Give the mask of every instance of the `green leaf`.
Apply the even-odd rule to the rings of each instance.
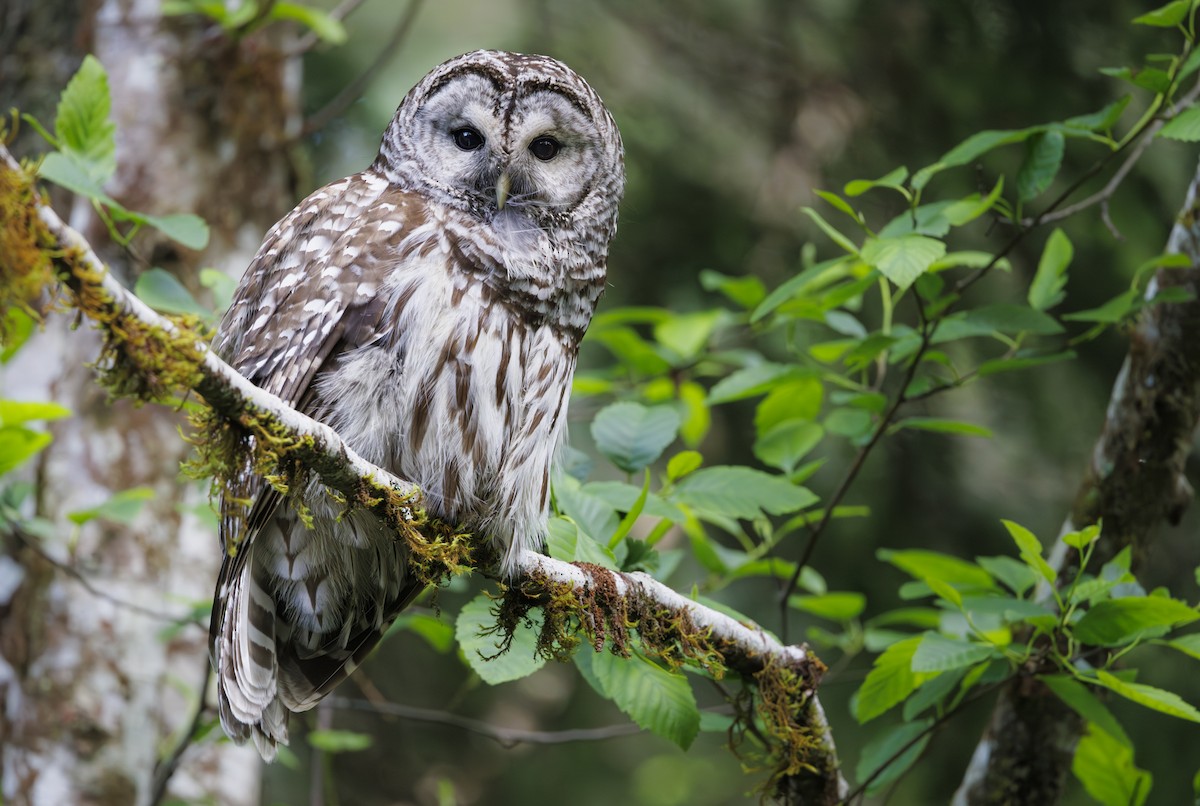
[[[1072,762],[1072,771],[1090,795],[1105,806],[1141,806],[1145,803],[1152,784],[1152,777],[1150,773],[1135,766],[1132,747],[1122,743],[1095,725],[1089,725],[1086,733],[1078,742]]]
[[[203,317],[211,316],[212,312],[200,304],[176,277],[163,269],[155,267],[143,272],[135,282],[134,293],[148,305],[161,312],[185,315],[189,314]]]
[[[808,420],[791,420],[776,425],[756,441],[753,449],[756,457],[765,464],[782,470],[786,473],[791,473],[802,458],[812,450],[824,436],[824,429],[819,425]]]
[[[1025,564],[1009,556],[994,556],[992,557],[977,557],[976,561],[979,566],[1019,596],[1023,594],[1035,585],[1039,577],[1038,573]]]
[[[751,315],[751,322],[758,322],[769,314],[790,301],[808,296],[813,289],[827,285],[851,275],[857,262],[854,258],[843,256],[813,265],[783,283],[768,294]]]
[[[932,706],[942,702],[945,698],[961,681],[968,670],[964,668],[938,674],[920,686],[914,695],[905,702],[902,714],[905,721],[910,721]]]
[[[620,569],[615,556],[607,546],[585,533],[574,521],[560,517],[549,518],[547,537],[547,550],[552,558],[568,562],[585,562],[595,564],[614,571]],[[614,518],[614,530],[617,525]]]
[[[760,304],[766,296],[765,287],[761,279],[753,275],[733,277],[706,268],[700,272],[700,284],[707,291],[717,291],[739,306],[745,309],[751,309]]]
[[[830,224],[814,209],[810,207],[803,207],[802,212],[811,218],[825,234],[839,246],[849,253],[855,255],[859,253],[858,247],[852,241]]]
[[[124,525],[130,524],[142,509],[145,503],[156,496],[153,488],[143,486],[120,491],[98,506],[68,513],[67,517],[73,522],[80,525],[95,519],[101,519]]]
[[[626,514],[621,520],[619,525],[608,541],[607,548],[611,551],[615,550],[628,534],[645,508],[649,492],[651,476],[649,470],[645,470],[643,485],[633,502],[624,507]],[[685,517],[680,511],[676,520],[682,521]],[[621,485],[632,490],[631,485]]]
[[[1096,670],[1097,683],[1119,695],[1153,710],[1193,722],[1200,722],[1200,711],[1185,701],[1175,693],[1147,685],[1127,682],[1103,670]]]
[[[708,394],[706,389],[695,381],[687,380],[677,385],[676,392],[679,402],[683,408],[684,414],[679,431],[680,438],[686,445],[694,447],[702,442],[711,426],[712,418],[707,398]]]
[[[636,654],[627,659],[620,658],[607,651],[592,655],[591,669],[607,694],[617,706],[640,726],[668,739],[686,751],[699,732],[700,714],[690,684],[682,674],[667,671]]]
[[[1165,5],[1134,18],[1133,23],[1147,26],[1171,28],[1180,24],[1185,18],[1191,6],[1191,0],[1174,0]]]
[[[26,428],[22,426],[7,426],[0,426],[0,475],[6,474],[38,453],[52,442],[51,434]]]
[[[492,685],[524,678],[543,666],[546,660],[537,654],[538,625],[517,624],[509,649],[501,655],[500,636],[496,633],[497,623],[492,611],[493,600],[481,593],[462,607],[456,622],[455,636],[469,665],[481,679]]]
[[[913,722],[903,723],[884,729],[869,741],[863,748],[856,770],[856,776],[859,781],[871,780],[866,792],[874,795],[903,775],[919,759],[931,737],[932,720],[926,719]]]
[[[1017,181],[1018,199],[1023,203],[1035,198],[1047,189],[1060,168],[1065,150],[1065,137],[1059,130],[1048,130],[1035,135],[1026,142],[1026,156],[1018,172]]]
[[[1122,80],[1155,93],[1165,93],[1170,87],[1171,81],[1170,76],[1166,71],[1156,68],[1143,67],[1135,71],[1128,67],[1118,67],[1116,68],[1101,68],[1099,72],[1105,75]]]
[[[1180,67],[1176,75],[1176,82],[1180,84],[1198,69],[1200,69],[1200,49],[1193,48],[1188,57]]]
[[[12,305],[5,314],[3,324],[0,328],[0,365],[6,364],[16,355],[32,334],[35,327],[35,323],[31,316],[19,308]]]
[[[1063,122],[1067,127],[1098,132],[1106,132],[1112,129],[1132,99],[1132,95],[1124,95],[1123,97],[1109,104],[1102,109],[1095,113],[1070,118]]]
[[[667,477],[669,481],[675,481],[698,469],[703,464],[703,456],[696,451],[684,450],[672,457],[667,463]]]
[[[115,126],[110,119],[111,103],[107,76],[101,63],[89,53],[63,91],[58,104],[55,123],[55,132],[61,149],[72,157],[96,185],[103,185],[116,170],[115,147]]]
[[[403,631],[408,631],[420,636],[436,651],[443,654],[448,652],[453,648],[455,640],[455,626],[429,613],[416,612],[409,610],[402,613],[389,629],[388,633]]]
[[[90,176],[82,165],[73,157],[60,152],[50,152],[43,160],[37,169],[39,176],[77,194],[111,206],[117,204],[105,194],[100,184]]]
[[[1122,744],[1130,748],[1134,746],[1130,738],[1108,708],[1085,686],[1073,678],[1066,675],[1049,675],[1039,678],[1047,687],[1066,704],[1086,721],[1096,725]]]
[[[1163,642],[1168,646],[1186,654],[1193,658],[1200,660],[1200,633],[1194,633]]]
[[[295,3],[275,2],[270,6],[269,20],[290,20],[298,22],[313,31],[320,40],[332,45],[342,45],[347,39],[347,33],[341,22],[323,10]]]
[[[1033,309],[1043,311],[1053,307],[1062,301],[1065,296],[1063,289],[1067,280],[1066,270],[1073,256],[1073,245],[1062,229],[1056,228],[1048,238],[1039,262],[1038,268],[1028,293],[1028,301]]]
[[[601,499],[615,510],[628,513],[638,506],[638,501],[642,500],[641,509],[646,515],[665,518],[678,523],[685,519],[684,513],[676,506],[644,488],[620,481],[600,481],[586,483],[581,489],[584,493]],[[646,494],[643,500],[642,495],[644,489]]]
[[[215,311],[219,313],[225,311],[231,303],[237,287],[237,280],[216,269],[206,267],[201,269],[198,276],[199,281],[202,286],[210,290],[213,298]]]
[[[987,196],[982,198],[977,194],[954,202],[945,208],[944,216],[948,223],[954,226],[962,226],[974,220],[994,207],[996,201],[1000,198],[1004,185],[1004,179],[1002,175]],[[987,261],[991,260],[990,254]]]
[[[723,317],[724,313],[720,309],[676,315],[654,326],[654,336],[658,342],[676,354],[685,363],[692,361],[706,346],[717,324]]]
[[[941,553],[919,549],[899,550],[880,549],[876,554],[879,558],[918,579],[926,580],[933,579],[959,587],[985,590],[994,588],[991,576],[980,567],[955,557]]]
[[[766,513],[778,515],[795,511],[817,502],[817,496],[804,487],[793,485],[786,479],[746,467],[728,466],[717,466],[697,470],[677,483],[675,498],[701,512],[727,516],[732,518],[751,519],[761,517]]]
[[[857,592],[831,592],[817,595],[794,595],[789,598],[789,605],[799,610],[824,618],[836,621],[849,621],[861,615],[866,605],[866,596]]]
[[[307,741],[314,749],[329,753],[337,753],[361,751],[371,747],[373,743],[373,738],[370,734],[341,730],[323,729],[325,730],[313,730],[307,733]]]
[[[887,223],[877,234],[879,238],[893,238],[911,234],[927,235],[937,238],[945,236],[950,231],[951,223],[946,216],[946,212],[960,202],[945,200],[922,205],[904,211]]]
[[[984,618],[1006,624],[1032,619],[1056,615],[1055,611],[1040,602],[1021,599],[993,593],[981,596],[963,596],[961,605],[969,615],[978,622],[982,622]]]
[[[169,237],[186,247],[193,250],[202,250],[207,246],[210,235],[209,227],[203,219],[193,214],[174,214],[162,216],[156,216],[141,214],[147,223],[159,230]]]
[[[1076,358],[1076,353],[1069,350],[1050,354],[1032,354],[1006,359],[997,359],[984,362],[976,370],[979,377],[985,377],[1003,372],[1021,370],[1072,359]]]
[[[906,289],[936,261],[946,255],[946,244],[939,240],[921,235],[912,234],[894,238],[869,238],[862,248],[862,260],[875,267],[900,289]]]
[[[13,426],[32,421],[47,421],[60,419],[71,416],[73,412],[69,408],[53,402],[40,402],[5,400],[0,400],[0,426]]]
[[[915,636],[893,643],[878,657],[857,693],[854,703],[854,716],[861,724],[881,715],[908,697],[928,676],[915,674],[912,669],[912,659],[924,636]]]
[[[1074,636],[1086,644],[1105,646],[1119,645],[1132,641],[1144,631],[1160,628],[1169,628],[1193,622],[1200,617],[1196,610],[1182,602],[1164,597],[1149,596],[1102,600],[1093,605],[1073,627]]]
[[[930,632],[924,635],[912,658],[912,671],[917,672],[941,672],[970,666],[993,657],[996,651],[991,645],[964,641],[948,638],[937,633]]]
[[[674,408],[666,406],[647,407],[634,402],[622,401],[607,406],[598,413],[592,423],[591,432],[598,450],[606,456],[619,468],[630,473],[638,472],[656,460],[670,443],[674,441],[680,425],[680,418]]]
[[[903,187],[903,183],[908,176],[907,168],[900,166],[877,180],[854,180],[845,185],[844,192],[847,196],[856,197],[874,188],[883,188],[893,190],[910,199],[912,195]]]
[[[990,429],[979,425],[950,419],[914,416],[903,419],[898,422],[892,427],[891,431],[898,431],[904,429],[915,429],[942,433],[957,434],[971,436],[990,437],[994,434]]]
[[[1000,303],[984,306],[952,315],[943,320],[934,334],[933,342],[939,344],[975,336],[990,336],[997,332],[1009,334],[1030,333],[1036,335],[1055,335],[1063,332],[1062,326],[1052,317],[1043,312],[1024,306]]]
[[[1042,556],[1043,547],[1035,535],[1023,526],[1007,520],[1001,520],[1020,551],[1020,558],[1033,570],[1049,583],[1053,584],[1056,578],[1056,574]]]
[[[593,326],[589,332],[589,338],[605,347],[626,367],[639,375],[654,377],[671,371],[671,366],[650,344],[630,327],[598,327]]]
[[[803,377],[786,381],[776,386],[772,390],[757,406],[755,416],[756,430],[760,438],[776,426],[791,420],[813,420],[819,415],[824,397],[824,384],[816,377]]]
[[[1101,526],[1097,523],[1080,530],[1075,531],[1065,534],[1061,538],[1062,542],[1071,547],[1081,551],[1100,538]]]
[[[1180,141],[1191,142],[1200,141],[1200,106],[1190,106],[1180,112],[1168,121],[1158,133],[1157,136]]]
[[[846,214],[856,221],[861,223],[862,219],[859,213],[847,202],[835,193],[822,190],[814,190],[815,195],[825,201],[836,209]]]
[[[775,388],[782,380],[791,378],[797,371],[795,367],[771,362],[765,362],[741,368],[721,379],[711,390],[709,396],[709,404],[714,405],[760,395]]]

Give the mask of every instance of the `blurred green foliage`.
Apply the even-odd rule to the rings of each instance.
[[[1128,23],[1147,8],[1134,2],[865,2],[858,0],[659,3],[526,0],[484,4],[455,0],[422,8],[415,31],[358,104],[313,138],[313,186],[365,166],[401,94],[435,63],[464,50],[487,47],[543,52],[566,60],[600,91],[622,127],[630,181],[610,265],[610,287],[585,347],[573,408],[574,445],[594,457],[576,456],[555,492],[562,517],[550,550],[619,566],[641,539],[658,553],[657,569],[778,629],[775,595],[796,565],[807,529],[897,390],[870,388],[881,357],[901,367],[919,343],[904,287],[935,304],[942,293],[928,267],[947,258],[969,271],[991,263],[1013,232],[993,222],[1055,197],[1113,144],[1102,141],[1132,78],[1135,110],[1146,108],[1156,75],[1110,71],[1175,46],[1159,30]],[[929,378],[868,460],[792,596],[789,637],[813,640],[835,667],[821,689],[846,770],[864,773],[916,735],[910,722],[884,732],[857,727],[850,696],[877,666],[854,652],[878,652],[917,630],[936,629],[947,611],[904,603],[904,577],[872,557],[876,549],[940,551],[978,561],[975,574],[1026,598],[1035,550],[1021,563],[998,519],[1009,516],[1046,535],[1061,522],[1099,426],[1125,343],[1117,323],[1136,306],[1139,268],[1160,250],[1192,170],[1193,151],[1165,141],[1147,152],[1108,207],[1118,240],[1093,209],[1018,243],[970,288],[936,344]],[[454,729],[338,713],[338,722],[378,736],[372,751],[338,755],[333,766],[346,802],[442,802],[449,781],[459,803],[550,802],[568,792],[573,803],[716,804],[740,800],[750,785],[714,733],[702,733],[685,756],[655,737],[507,749]],[[609,723],[620,718],[567,667],[551,663],[531,678],[491,690],[410,635],[386,645],[365,672],[388,698],[469,713],[497,723],[551,730]],[[891,803],[945,802],[957,784],[989,710],[985,702],[965,706],[896,789]],[[353,48],[324,48],[308,58],[309,103],[317,110],[369,62],[400,10],[370,2],[346,22]],[[1176,765],[1172,751],[1193,728],[1126,707],[1111,702],[1164,802],[1191,800],[1193,764]],[[678,494],[690,475],[728,466],[811,488],[813,498],[771,506],[739,496],[729,513]],[[970,136],[986,129],[1000,134],[957,155],[961,168],[938,175],[929,189],[939,200],[975,199],[977,223],[958,232],[950,256],[940,247],[942,210],[921,210],[906,224],[915,179],[896,165],[931,166]],[[1192,523],[1164,537],[1142,576],[1147,589],[1163,584],[1182,597],[1194,598],[1197,549],[1185,539]],[[1146,682],[1180,691],[1190,678],[1178,663],[1158,664],[1153,647],[1140,650]],[[1098,727],[1084,742],[1075,767],[1121,756],[1122,738]],[[305,781],[280,772],[271,779],[267,800],[301,802]],[[954,655],[938,638],[924,651],[979,663],[974,683],[996,678],[991,654]],[[937,710],[968,670],[954,665],[923,705]],[[437,599],[449,613],[476,594],[474,584],[459,581]],[[897,283],[891,290],[838,253],[837,241]],[[957,590],[900,565],[953,610]],[[1089,126],[1027,128],[1107,110]],[[995,629],[1040,615],[1012,604]],[[639,501],[641,521],[627,542],[618,530]],[[865,234],[843,216],[893,224]],[[696,685],[700,707],[719,707],[722,697]],[[1102,176],[1086,181],[1073,200],[1100,189]],[[857,383],[830,388],[831,367]],[[1085,322],[1064,335],[1057,317]],[[981,159],[1007,137],[1012,146]]]

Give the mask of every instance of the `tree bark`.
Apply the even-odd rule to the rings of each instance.
[[[20,583],[0,604],[0,753],[3,763],[3,799],[9,803],[144,804],[156,797],[155,766],[190,727],[207,661],[206,630],[187,625],[169,639],[160,636],[165,623],[144,610],[176,615],[211,597],[219,554],[214,534],[195,517],[180,512],[179,462],[186,454],[177,411],[108,400],[84,364],[95,359],[98,338],[89,330],[67,334],[69,323],[60,315],[30,341],[2,375],[4,397],[59,401],[76,413],[53,427],[55,440],[36,465],[37,513],[56,524],[54,538],[32,545],[9,539],[7,572]],[[285,49],[289,33],[269,29],[236,40],[199,14],[162,19],[159,0],[104,0],[100,2],[17,0],[5,7],[0,62],[13,103],[50,125],[56,97],[86,51],[94,53],[108,70],[117,134],[118,172],[106,190],[130,209],[153,214],[193,212],[209,221],[213,237],[204,253],[191,252],[150,231],[138,236],[130,253],[116,248],[86,202],[76,202],[70,217],[128,283],[150,265],[165,268],[196,292],[198,268],[211,265],[239,275],[267,229],[294,202],[293,173],[287,157],[289,139],[298,129],[299,64]],[[167,791],[174,796],[233,804],[257,803],[259,763],[254,751],[211,743],[189,749]],[[100,503],[118,491],[145,484],[156,494],[129,526],[93,521],[77,529],[65,514]],[[64,572],[47,558],[80,572],[88,586]],[[24,155],[35,156],[39,148],[25,133]],[[189,500],[204,503],[203,490],[194,489]]]
[[[1190,291],[1192,302],[1154,304],[1145,309],[1131,338],[1130,350],[1115,383],[1103,429],[1093,451],[1091,461],[1063,529],[1064,535],[1103,520],[1103,531],[1091,561],[1097,568],[1128,546],[1132,548],[1135,572],[1161,521],[1177,524],[1193,495],[1184,472],[1200,412],[1200,274],[1200,166],[1167,243],[1167,251],[1189,257],[1190,268],[1160,268],[1147,292],[1148,299],[1167,287]],[[953,803],[959,804],[1053,803],[1059,801],[1083,724],[1074,713],[1035,679],[1017,678],[1004,689]],[[1061,579],[1078,569],[1079,555],[1060,540],[1052,551],[1050,561]]]

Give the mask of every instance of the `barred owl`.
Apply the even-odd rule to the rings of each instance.
[[[365,458],[420,486],[428,512],[496,542],[508,574],[521,550],[539,547],[545,530],[551,462],[564,436],[566,410],[578,347],[605,283],[607,252],[624,186],[623,149],[615,123],[592,87],[565,65],[548,57],[479,50],[453,59],[429,72],[402,100],[370,168],[316,191],[272,228],[250,266],[218,331],[217,351],[250,380],[338,431]],[[273,758],[277,742],[286,742],[288,713],[308,710],[357,667],[403,608],[421,591],[421,583],[408,572],[405,547],[368,512],[342,512],[316,485],[303,494],[313,520],[307,527],[285,499],[247,471],[224,493],[220,532],[226,554],[218,580],[210,636],[222,725],[236,742],[253,739],[264,758]]]

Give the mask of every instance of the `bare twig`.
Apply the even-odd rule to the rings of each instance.
[[[165,795],[171,778],[175,773],[184,754],[191,745],[200,725],[206,709],[206,692],[213,672],[206,656],[203,662],[204,671],[197,693],[197,702],[191,722],[170,756],[155,766],[154,779],[150,800],[150,806],[158,806]]]
[[[779,596],[781,623],[781,637],[786,641],[788,630],[788,599],[794,591],[804,568],[810,561],[818,543],[832,520],[836,509],[848,493],[867,459],[892,424],[899,411],[908,401],[905,391],[912,382],[919,367],[922,358],[929,347],[936,327],[936,323],[923,322],[920,344],[907,368],[897,397],[881,417],[867,443],[860,448],[846,473],[825,507],[823,516],[814,528],[810,525],[808,538],[803,552],[789,581],[782,589]],[[920,298],[914,295],[918,305],[920,318],[925,319],[924,309]]]
[[[623,723],[597,728],[554,731],[544,731],[502,727],[478,720],[447,712],[404,705],[396,703],[337,697],[330,697],[325,701],[335,708],[369,712],[414,721],[456,727],[492,739],[506,748],[522,744],[535,744],[544,745],[603,740],[637,734],[643,730],[634,723]]]
[[[355,79],[348,84],[332,99],[323,107],[305,120],[300,132],[300,137],[307,136],[324,128],[335,118],[342,114],[352,103],[356,101],[386,63],[392,59],[412,27],[423,0],[409,0],[408,5],[383,49],[371,64]]]
[[[121,608],[155,620],[178,626],[189,625],[207,628],[196,619],[183,616],[172,616],[161,611],[119,598],[95,586],[90,579],[72,565],[54,557],[42,548],[37,539],[17,527],[9,532],[27,548],[36,554],[43,560],[79,584],[90,594]]]
[[[1052,223],[1063,220],[1098,204],[1106,204],[1112,197],[1165,124],[1166,119],[1153,119],[1136,139],[1125,160],[1101,190],[1075,204],[1035,217],[1025,219],[1020,223],[1027,228],[1040,224]],[[1177,106],[1185,109],[1200,97],[1200,81],[1191,90],[1179,99]],[[1090,178],[1090,173],[1083,178]],[[1114,229],[1109,223],[1110,230]],[[1074,188],[1068,189],[1073,192]]]

